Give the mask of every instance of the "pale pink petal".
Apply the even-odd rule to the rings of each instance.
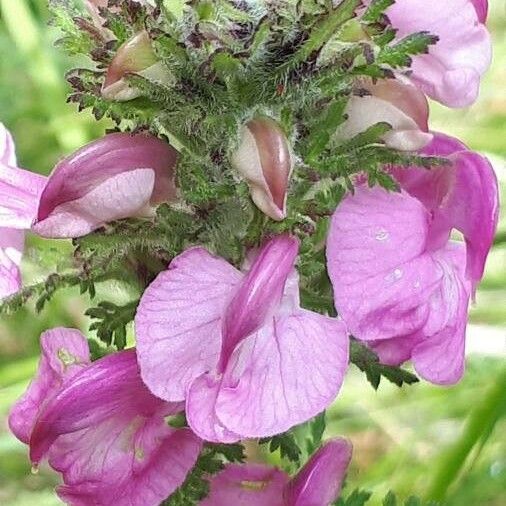
[[[435,248],[426,232],[428,225],[416,220],[418,216],[423,216],[428,212],[419,201],[405,193],[390,194],[387,201],[383,200],[385,190],[359,188],[355,196],[348,197],[334,214],[328,245],[329,273],[334,286],[336,308],[351,331],[358,339],[369,340],[383,363],[398,365],[411,357],[418,373],[427,380],[440,384],[450,384],[459,380],[463,372],[465,332],[471,282],[466,279],[466,246],[461,243],[444,243]],[[402,238],[406,231],[428,241],[425,248],[411,250],[408,238]],[[369,244],[370,227],[374,227],[381,223],[382,233],[375,238],[379,245]],[[365,263],[360,245],[370,253],[371,249],[380,260],[372,264],[372,259]],[[390,249],[389,241],[398,248]]]
[[[375,341],[370,341],[368,344],[377,354],[382,364],[394,366],[398,366],[411,359],[413,350],[420,340],[420,336],[418,332],[412,335],[408,335]]]
[[[264,437],[280,433],[316,415],[328,407],[338,394],[348,365],[348,336],[343,322],[303,310],[288,316],[275,317],[255,333],[242,342],[231,357],[223,378],[216,405],[216,415],[226,428],[245,437]],[[188,405],[193,401],[189,396]]]
[[[194,380],[187,392],[187,401],[186,414],[188,422],[193,431],[201,438],[207,441],[223,443],[233,443],[241,440],[241,435],[234,433],[226,428],[217,417],[216,410],[216,402],[221,389],[222,381],[221,375],[214,377],[210,374],[206,374]]]
[[[465,347],[465,335],[471,286],[471,282],[466,280],[464,273],[465,257],[466,253],[464,245],[457,243],[449,243],[446,247],[433,254],[434,261],[445,272],[439,290],[433,294],[430,301],[431,307],[430,316],[422,330],[424,336],[412,350],[412,360],[416,370],[422,377],[433,383],[446,385],[458,382],[464,373]]]
[[[203,248],[195,248],[187,251],[173,260],[168,270],[160,274],[145,292],[141,300],[135,321],[137,340],[137,347],[143,380],[154,394],[166,400],[180,401],[185,399],[187,389],[194,379],[217,366],[222,342],[221,336],[222,316],[235,288],[242,278],[241,274],[226,262],[211,255]]]
[[[17,161],[16,157],[14,141],[10,133],[4,125],[0,121],[0,165],[7,165],[13,167],[17,166]]]
[[[149,211],[149,205],[155,182],[155,172],[151,169],[136,169],[110,177],[81,197],[75,200],[61,204],[54,208],[46,218],[36,222],[33,226],[33,230],[38,234],[44,237],[55,238],[70,238],[83,236],[111,221],[137,216],[142,216]]]
[[[86,234],[92,229],[100,227],[105,221],[133,216],[142,216],[151,211],[151,207],[175,198],[174,168],[177,158],[177,153],[169,144],[153,136],[141,134],[116,133],[107,135],[85,146],[59,163],[51,174],[41,196],[37,216],[37,231],[45,236],[66,237]]]
[[[467,261],[466,268],[468,276],[476,286],[483,276],[486,259],[491,248],[498,223],[499,203],[499,196],[497,178],[491,165],[487,159],[475,153],[469,152],[462,152],[454,155],[452,159],[454,170],[454,179],[449,196],[441,210],[444,219],[454,228],[463,233],[467,247]]]
[[[77,330],[62,328],[58,328],[45,332],[41,337],[41,344],[42,354],[40,359],[37,373],[24,394],[14,405],[9,416],[9,426],[16,437],[25,443],[29,443],[31,433],[37,417],[44,406],[59,390],[63,384],[75,375],[90,362],[88,345],[84,336]]]
[[[429,54],[415,56],[412,65],[412,78],[429,96],[451,107],[464,107],[472,104],[478,96],[480,79],[489,67],[491,60],[491,39],[486,27],[480,22],[483,17],[482,9],[477,13],[473,0],[397,0],[386,12],[396,30],[398,39],[419,31],[427,31],[439,37],[439,41],[429,49]]]
[[[163,416],[176,413],[182,405],[165,403],[151,394],[142,383],[134,349],[104,357],[76,374],[44,407],[33,430],[30,442],[30,454],[33,462],[38,463],[44,455],[48,453],[51,466],[63,473],[64,485],[59,491],[61,496],[78,504],[93,504],[125,506],[156,506],[182,484],[187,474],[195,463],[201,448],[201,441],[189,431],[173,429],[165,423]]]
[[[476,285],[482,277],[486,259],[493,242],[498,220],[499,200],[497,178],[491,165],[487,159],[471,151],[457,139],[437,133],[432,143],[423,150],[423,154],[448,157],[452,165],[429,170],[417,168],[394,169],[393,174],[405,190],[422,202],[434,217],[430,241],[430,248],[440,247],[445,244],[452,229],[456,229],[463,233],[468,248],[467,261],[467,273]]]
[[[256,464],[230,464],[222,471],[212,478],[210,485],[210,492],[207,498],[200,502],[200,506],[287,506],[283,498],[284,489],[289,479],[286,473],[272,467]]]
[[[285,492],[285,504],[292,506],[326,506],[331,504],[339,497],[341,489],[352,455],[352,445],[347,439],[334,439],[326,443],[316,452],[288,485]]]
[[[277,310],[283,294],[286,281],[293,268],[298,253],[299,243],[296,238],[286,235],[280,235],[269,241],[263,246],[226,310],[223,322],[223,341],[221,359],[221,364],[224,368],[230,356],[240,341],[260,328]]]
[[[345,321],[351,333],[360,339],[367,340],[385,339],[414,332],[422,326],[428,317],[429,307],[423,302],[438,286],[442,273],[435,268],[431,259],[424,255],[430,215],[418,201],[404,193],[390,193],[380,188],[369,189],[361,187],[356,189],[355,195],[346,197],[334,213],[327,244],[328,271],[334,286],[334,296],[336,308]]]
[[[432,140],[432,135],[419,126],[416,120],[420,114],[417,111],[417,117],[413,117],[409,114],[415,115],[414,111],[403,110],[402,105],[395,102],[395,95],[388,100],[383,96],[376,96],[372,87],[372,95],[362,96],[354,96],[349,99],[345,112],[348,118],[338,129],[336,133],[336,138],[343,141],[351,139],[376,124],[386,122],[393,128],[382,137],[385,143],[392,148],[405,151],[416,151],[428,144]],[[389,83],[396,80],[389,80],[385,86]],[[409,88],[416,88],[411,84]]]
[[[44,177],[18,168],[0,164],[0,226],[21,229],[29,229],[36,216],[39,198],[46,180]]]
[[[85,146],[60,162],[55,168],[42,195],[39,209],[38,220],[44,219],[59,205],[76,200],[84,196],[99,184],[116,175],[136,169],[153,169],[156,176],[155,193],[152,198],[156,203],[172,197],[175,195],[173,167],[176,161],[177,153],[169,144],[153,136],[141,134],[135,135],[124,133],[114,133],[97,140]]]

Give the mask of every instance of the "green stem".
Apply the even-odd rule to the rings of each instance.
[[[431,481],[427,495],[430,500],[441,501],[446,497],[448,490],[458,477],[474,447],[485,439],[489,437],[499,419],[506,415],[506,367],[498,377],[493,379],[493,383],[482,400],[470,414],[461,437],[440,458]]]

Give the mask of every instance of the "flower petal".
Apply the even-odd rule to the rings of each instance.
[[[0,164],[0,226],[5,227],[21,229],[29,229],[36,215],[39,198],[46,181],[45,177],[11,166]]]
[[[268,436],[281,433],[323,411],[335,398],[340,388],[347,368],[349,340],[344,324],[340,321],[300,309],[293,315],[274,317],[272,323],[264,325],[260,330],[243,341],[233,354],[223,378],[216,405],[216,414],[223,425],[229,430],[240,435],[244,438]]]
[[[151,169],[138,169],[118,174],[107,179],[80,198],[56,206],[46,218],[35,223],[32,228],[36,233],[44,237],[57,238],[73,238],[85,235],[109,222],[134,216],[141,216],[149,206],[155,183],[155,172]]]
[[[143,380],[154,394],[168,401],[180,401],[185,399],[187,389],[192,381],[207,371],[215,368],[218,363],[221,345],[222,316],[235,288],[242,278],[241,274],[224,260],[214,257],[202,248],[193,248],[176,257],[165,272],[161,273],[145,292],[141,300],[135,321],[137,340],[137,347]]]
[[[486,259],[492,245],[498,221],[499,199],[497,178],[491,165],[486,158],[468,150],[466,146],[456,139],[437,132],[432,143],[423,150],[423,154],[448,157],[453,166],[429,170],[417,168],[401,169],[394,169],[393,173],[404,189],[423,203],[431,214],[435,216],[430,247],[437,247],[447,242],[450,232],[454,228],[463,233],[467,246],[467,274],[475,285],[482,279]]]
[[[272,467],[256,464],[231,464],[226,466],[224,470],[214,476],[210,483],[210,494],[201,502],[199,506],[286,506],[283,496],[283,491],[288,481],[288,476],[284,472]]]
[[[328,442],[316,452],[286,488],[285,495],[286,504],[293,506],[325,506],[331,504],[339,497],[341,489],[352,455],[352,445],[347,439],[335,439]]]
[[[460,152],[451,158],[454,164],[455,176],[449,197],[441,211],[452,226],[463,233],[467,247],[467,258],[466,269],[469,277],[476,286],[483,276],[486,259],[491,248],[498,223],[499,199],[497,178],[491,165],[487,159],[475,153],[469,152]]]
[[[37,373],[24,394],[14,405],[9,416],[9,427],[18,439],[28,444],[36,418],[46,403],[55,395],[65,382],[69,380],[90,362],[88,345],[84,336],[77,330],[62,328],[57,328],[45,332],[41,337],[41,344],[42,354],[40,359]]]
[[[230,431],[219,420],[216,413],[216,403],[221,387],[221,377],[212,377],[211,374],[204,374],[193,382],[187,392],[186,414],[188,422],[193,431],[201,438],[207,441],[219,443],[234,443],[240,440],[241,436]]]
[[[432,135],[417,124],[418,116],[423,116],[419,112],[409,111],[413,115],[417,115],[416,119],[412,117],[396,103],[388,100],[382,96],[373,95],[368,96],[352,96],[349,100],[345,112],[348,118],[338,129],[335,135],[339,139],[344,141],[349,140],[376,124],[382,122],[390,124],[392,128],[383,138],[387,145],[395,149],[407,151],[419,150],[431,141]],[[416,88],[411,84],[408,88]]]
[[[248,183],[253,201],[261,211],[274,220],[281,221],[286,217],[286,208],[287,190],[293,169],[294,162],[286,136],[281,127],[273,119],[266,117],[259,117],[250,121],[242,128],[240,145],[232,157],[232,163],[238,173],[244,177]]]
[[[486,22],[488,15],[488,0],[471,0],[476,10],[478,17],[479,21],[484,24]]]
[[[431,258],[424,254],[428,231],[429,214],[417,200],[404,193],[391,193],[378,187],[372,189],[361,187],[356,189],[355,195],[346,197],[333,215],[327,243],[328,270],[334,289],[334,296],[336,308],[353,335],[362,340],[385,339],[409,334],[421,328],[427,319],[429,308],[424,302],[432,291],[436,289],[443,274],[435,268]]]
[[[182,405],[165,403],[151,394],[141,381],[135,351],[129,350],[100,359],[78,373],[45,405],[36,422],[30,441],[30,457],[37,464],[45,454],[49,453],[50,466],[63,473],[64,485],[59,491],[60,495],[74,504],[96,504],[126,506],[156,506],[181,485],[189,471],[195,463],[201,448],[201,441],[189,431],[170,428],[163,418],[182,409]]]
[[[122,133],[113,133],[90,143],[63,160],[55,167],[42,194],[38,214],[38,221],[45,220],[58,207],[63,204],[78,200],[109,179],[120,174],[140,169],[151,169],[155,174],[154,191],[149,202],[154,205],[174,198],[176,193],[174,182],[174,167],[177,157],[176,151],[167,143],[151,135]]]
[[[491,38],[486,28],[480,21],[482,13],[477,13],[473,0],[447,0],[443,2],[439,0],[398,0],[385,12],[396,30],[398,39],[420,31],[427,31],[439,37],[439,41],[429,48],[429,53],[414,56],[412,67],[412,79],[431,97],[450,107],[465,107],[470,105],[477,99],[481,76],[485,73],[491,63]]]
[[[263,246],[226,310],[223,323],[223,341],[221,363],[224,369],[230,356],[240,341],[257,330],[276,311],[281,300],[288,277],[293,269],[298,252],[299,244],[297,238],[286,235],[279,235],[269,241]]]
[[[465,335],[471,286],[470,282],[466,280],[464,273],[465,257],[465,249],[462,244],[454,243],[449,243],[445,248],[437,252],[433,257],[444,273],[440,287],[431,297],[431,313],[422,331],[424,336],[412,350],[412,360],[416,370],[423,378],[436,384],[448,385],[457,383],[461,378],[464,371],[465,349]]]
[[[173,430],[166,426],[162,418],[148,422],[133,435],[134,450],[107,445],[113,440],[112,435],[118,438],[115,442],[128,441],[129,436],[128,427],[119,433],[117,425],[104,423],[86,431],[82,431],[59,439],[51,464],[63,472],[65,485],[58,487],[57,493],[64,501],[75,506],[88,506],[93,503],[103,506],[157,506],[183,483],[196,461],[202,446],[201,441],[187,429]],[[86,462],[88,466],[80,467],[76,462]]]

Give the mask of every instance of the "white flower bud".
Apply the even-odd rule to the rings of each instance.
[[[273,220],[280,221],[286,217],[286,203],[288,186],[294,163],[286,135],[278,124],[272,119],[265,117],[260,117],[250,121],[242,128],[240,145],[232,157],[232,163],[234,167],[246,180],[250,188],[252,198],[258,208]]]
[[[349,118],[337,129],[336,136],[338,140],[347,141],[377,123],[385,122],[391,125],[392,129],[384,135],[383,139],[387,146],[402,151],[416,151],[424,147],[432,140],[432,135],[428,131],[428,118],[429,110],[426,96],[408,79],[400,75],[393,79],[383,79],[373,84],[370,80],[361,83],[361,87],[370,94],[363,96],[352,96],[347,105],[345,112]]]

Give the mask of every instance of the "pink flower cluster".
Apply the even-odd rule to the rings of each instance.
[[[386,364],[398,365],[410,359],[420,376],[436,384],[455,384],[463,374],[468,305],[481,278],[497,225],[498,193],[494,172],[487,159],[450,137],[429,131],[426,94],[450,106],[467,106],[477,97],[479,82],[490,61],[490,39],[484,25],[488,2],[464,0],[439,1],[398,0],[387,13],[399,37],[425,29],[439,36],[439,42],[428,53],[414,58],[412,75],[384,81],[358,83],[367,93],[351,97],[346,121],[334,135],[345,141],[381,120],[393,125],[383,141],[392,148],[448,158],[451,165],[429,170],[412,167],[388,167],[401,189],[396,193],[359,183],[334,212],[326,246],[328,271],[333,287],[337,319],[303,309],[299,302],[298,239],[288,234],[275,236],[250,252],[241,270],[199,246],[179,254],[143,293],[135,320],[137,347],[91,362],[86,339],[76,330],[54,328],[41,336],[42,357],[36,377],[14,407],[9,420],[13,433],[30,447],[30,459],[36,466],[45,458],[64,477],[58,495],[71,505],[156,506],[183,483],[206,441],[227,443],[279,434],[323,412],[338,395],[348,366],[350,335],[368,344]],[[72,238],[85,235],[115,219],[150,216],[158,204],[178,198],[174,178],[177,154],[167,143],[150,135],[110,134],[59,162],[48,179],[18,168],[12,138],[2,125],[0,135],[0,298],[14,294],[21,286],[19,267],[26,230],[51,238]],[[229,465],[211,480],[210,494],[201,505],[326,506],[337,498],[351,455],[350,444],[336,439],[325,444],[294,478],[274,468],[251,464]],[[249,184],[255,204],[275,221],[286,218],[287,189],[295,159],[280,127],[267,117],[247,122],[232,163]],[[166,419],[185,411],[189,428],[172,428]],[[88,2],[98,17],[102,2]],[[462,234],[464,242],[451,240],[454,230]]]

